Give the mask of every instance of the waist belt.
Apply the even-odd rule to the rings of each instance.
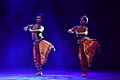
[[[87,38],[86,36],[82,38],[77,40],[77,44],[79,44],[84,41],[84,40],[88,38],[88,36]]]
[[[42,40],[44,39],[42,38],[38,38],[40,39],[37,39],[33,41],[33,45],[35,45],[41,41]]]

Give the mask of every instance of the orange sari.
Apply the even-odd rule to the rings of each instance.
[[[49,42],[45,40],[43,40],[39,41],[36,45],[33,46],[33,53],[34,61],[36,68],[38,68],[46,63],[48,55],[50,52],[53,47],[54,49],[54,46]]]
[[[81,64],[83,67],[88,67],[86,68],[91,67],[91,62],[96,52],[96,50],[100,48],[100,46],[96,39],[90,39],[89,38],[85,39],[82,43],[79,44],[79,50],[78,54]]]
[[[100,46],[96,39],[91,39],[85,36],[88,34],[84,35],[78,34],[77,34],[78,42],[78,48],[79,46],[78,50],[78,54],[80,61],[82,69],[84,72],[87,72],[87,68],[90,67],[91,67],[91,62],[96,52],[96,50],[100,48]],[[83,33],[86,32],[88,33],[88,28],[86,26],[82,27],[76,26],[71,29],[71,30],[76,33],[82,33],[83,31]]]

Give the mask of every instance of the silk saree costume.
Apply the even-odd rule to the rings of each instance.
[[[80,61],[83,72],[86,73],[87,72],[87,68],[91,67],[91,62],[96,52],[96,51],[100,49],[100,46],[97,40],[95,39],[91,39],[87,37],[88,32],[88,28],[86,26],[82,27],[78,26],[76,26],[72,28],[72,31],[76,33],[77,33],[77,38],[78,42],[77,40],[78,48],[78,54]],[[85,32],[86,34],[87,35],[80,34],[78,33],[82,33]]]

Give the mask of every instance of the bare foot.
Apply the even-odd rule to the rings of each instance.
[[[85,73],[80,76],[82,77],[87,77],[88,75],[89,74]]]
[[[44,74],[40,71],[35,74],[37,75],[42,75]]]

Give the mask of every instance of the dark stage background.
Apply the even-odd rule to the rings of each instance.
[[[32,43],[31,34],[28,32],[23,31],[23,27],[28,26],[26,25],[35,23],[36,14],[41,13],[45,15],[44,23],[43,24],[45,28],[43,35],[44,36],[46,40],[50,41],[56,48],[56,52],[52,51],[49,56],[47,63],[42,67],[46,70],[81,70],[79,59],[77,55],[76,39],[75,35],[68,34],[67,31],[69,29],[76,25],[79,25],[79,18],[85,14],[88,16],[89,20],[89,25],[88,23],[89,31],[89,35],[87,35],[91,38],[94,38],[98,40],[101,46],[101,53],[96,54],[93,60],[92,65],[92,70],[109,71],[119,71],[120,69],[120,35],[119,37],[120,31],[119,32],[120,22],[120,11],[119,4],[116,0],[112,1],[108,0],[0,0],[0,70],[13,70],[30,69],[35,70],[32,53]]]

